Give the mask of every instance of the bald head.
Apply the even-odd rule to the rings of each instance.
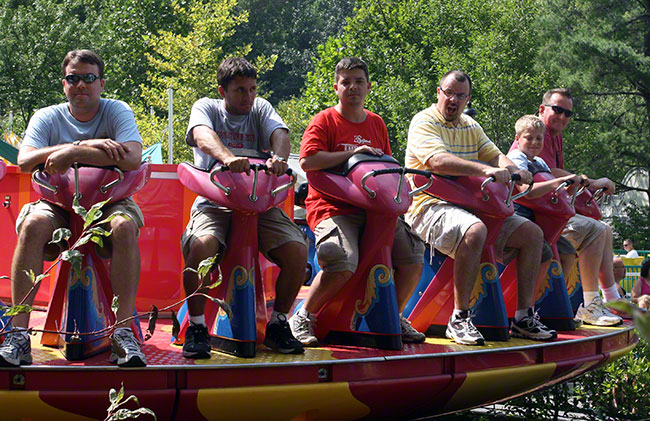
[[[613,262],[613,270],[614,278],[616,283],[620,282],[626,275],[626,269],[624,264],[621,258],[619,257],[614,257]]]

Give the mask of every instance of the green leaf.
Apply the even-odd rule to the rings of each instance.
[[[119,308],[119,296],[114,295],[112,299],[111,308],[114,314],[117,314],[117,312]]]
[[[622,299],[617,300],[605,303],[605,307],[611,308],[630,314],[639,308],[629,301]]]
[[[117,392],[115,389],[111,388],[109,392],[109,400],[111,403],[112,404],[116,404],[118,403]]]
[[[103,247],[103,239],[101,236],[93,235],[90,238],[92,242],[93,242],[99,246],[100,248]]]
[[[67,228],[58,228],[53,232],[52,239],[49,243],[50,244],[55,244],[60,242],[69,240],[71,236],[71,230]]]
[[[217,260],[218,255],[217,255],[207,258],[200,262],[198,269],[198,273],[199,279],[202,279],[206,277],[206,275],[210,273]]]
[[[210,300],[216,304],[227,313],[228,318],[231,319],[232,317],[232,310],[228,303],[218,298],[210,296],[211,295],[200,293],[199,293],[195,295],[200,295]]]
[[[128,220],[131,220],[131,218],[128,214],[121,212],[115,212],[106,218],[98,222],[97,224],[100,225],[107,223],[111,221],[117,217],[120,216]]]
[[[172,335],[175,339],[179,337],[180,329],[180,325],[178,321],[177,316],[174,310],[171,310],[171,318],[173,326],[172,329]]]
[[[24,304],[20,305],[20,304],[8,308],[8,309],[4,314],[3,316],[13,316],[24,313],[28,313],[32,311],[32,306],[30,305]]]
[[[633,313],[633,318],[638,332],[646,341],[650,341],[650,312],[644,312],[636,309]]]
[[[146,341],[150,339],[153,335],[155,330],[155,327],[158,316],[158,308],[154,305],[152,305],[152,307],[149,318],[148,325],[148,326],[144,340]]]
[[[82,274],[81,275],[82,267],[81,269],[82,259],[83,255],[78,250],[73,249],[64,251],[61,255],[61,259],[70,263],[74,272],[77,277],[81,278]]]
[[[85,208],[80,205],[77,198],[76,195],[73,199],[73,209],[76,214],[80,216],[85,222],[86,218],[87,212]]]
[[[89,210],[84,218],[84,230],[94,222],[102,217],[102,213],[101,208],[107,203],[111,200],[110,198],[104,201],[94,204]]]
[[[0,276],[0,279],[7,279],[11,280],[12,279],[8,276],[4,275],[2,276]]]

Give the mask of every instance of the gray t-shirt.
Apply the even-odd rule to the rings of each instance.
[[[273,132],[280,128],[289,130],[288,128],[269,102],[262,98],[256,97],[251,112],[245,115],[237,115],[231,114],[226,111],[223,99],[213,99],[205,97],[198,100],[192,107],[186,138],[186,143],[193,147],[195,165],[205,169],[209,168],[215,163],[216,159],[200,150],[197,146],[193,134],[193,128],[200,125],[204,125],[215,131],[222,143],[230,150],[245,149],[253,149],[261,152],[271,150],[270,138]],[[200,196],[194,202],[192,209],[215,204]]]
[[[98,139],[109,138],[118,142],[136,141],[142,143],[141,137],[138,131],[133,112],[126,102],[101,98],[97,115],[91,120],[87,122],[80,122],[70,113],[67,102],[40,109],[31,117],[21,146],[30,146],[40,148],[73,142],[77,140]]]

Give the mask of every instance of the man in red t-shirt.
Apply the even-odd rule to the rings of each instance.
[[[562,234],[576,250],[578,255],[583,291],[584,304],[579,307],[576,317],[585,323],[594,325],[607,326],[619,324],[622,320],[620,316],[611,312],[603,303],[598,292],[599,283],[604,296],[605,302],[619,299],[620,297],[613,275],[613,237],[611,228],[606,224],[576,213],[568,222]],[[543,148],[539,155],[546,163],[555,177],[561,177],[571,174],[564,168],[562,131],[567,127],[573,114],[573,97],[568,89],[552,89],[545,93],[539,109],[539,115],[546,127]],[[615,190],[614,183],[607,178],[592,179],[582,174],[584,184],[592,191],[605,187],[605,194],[613,194]],[[565,253],[560,255],[562,267],[567,272],[575,265],[575,253]],[[516,139],[510,150],[519,147]]]
[[[338,104],[317,114],[304,132],[300,150],[300,165],[307,172],[339,167],[355,154],[360,153],[376,155],[391,154],[387,130],[384,122],[378,115],[364,109],[365,98],[371,88],[367,64],[359,58],[349,57],[341,60],[336,67],[334,89],[339,99]],[[315,235],[318,262],[322,269],[314,280],[304,304],[289,321],[294,336],[306,346],[315,346],[318,342],[313,332],[316,313],[341,290],[356,270],[359,259],[359,238],[365,223],[365,214],[363,210],[323,195],[310,187],[306,201],[307,221]],[[424,244],[410,229],[400,217],[397,224],[392,255],[403,342],[424,342],[425,335],[415,330],[401,312],[412,294],[420,277],[423,264]]]

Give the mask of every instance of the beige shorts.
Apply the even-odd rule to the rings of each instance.
[[[607,227],[604,223],[589,217],[577,214],[569,220],[562,234],[573,246],[579,255],[587,246],[588,246],[601,235],[603,231],[607,229]]]
[[[428,244],[447,256],[454,258],[458,247],[468,229],[473,225],[482,221],[472,213],[455,205],[441,201],[431,205],[410,221],[415,232]],[[512,234],[523,224],[530,221],[525,218],[515,214],[506,218],[495,243],[495,252],[497,260],[507,265],[518,253],[518,249],[506,247],[506,243]]]
[[[221,251],[225,250],[233,211],[226,209],[209,206],[204,206],[193,211],[187,226],[181,237],[181,248],[185,261],[187,261],[192,243],[196,238],[210,235],[217,239],[221,245]],[[307,237],[300,229],[286,214],[282,209],[274,207],[258,216],[258,246],[260,251],[268,260],[273,261],[269,255],[270,251],[286,243],[297,242],[307,245]],[[221,252],[220,260],[223,256]]]
[[[316,248],[319,264],[324,272],[356,271],[359,260],[359,242],[366,220],[364,212],[350,215],[338,215],[321,221],[315,229]],[[391,256],[393,267],[398,267],[413,264],[422,264],[425,248],[424,243],[411,229],[402,218],[398,218],[396,227]]]
[[[16,221],[16,232],[19,233],[21,225],[29,215],[35,214],[45,216],[52,225],[53,231],[60,228],[69,227],[69,212],[56,205],[44,200],[39,200],[23,206]],[[106,205],[102,209],[102,219],[116,213],[126,213],[137,225],[138,229],[144,226],[144,217],[138,205],[134,202],[132,198],[128,198]],[[68,248],[64,242],[57,243],[58,249],[50,247],[45,248],[44,258],[48,261],[55,260],[61,252]],[[111,244],[109,236],[104,241],[105,245],[104,250],[110,250]],[[109,257],[106,252],[98,250],[101,257]]]

